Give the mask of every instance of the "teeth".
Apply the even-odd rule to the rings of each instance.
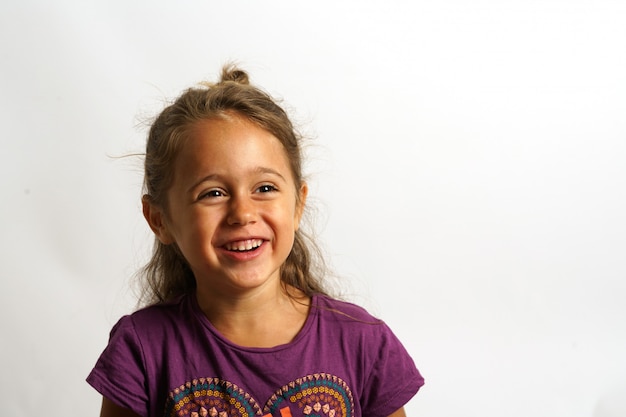
[[[232,251],[247,251],[258,248],[264,242],[260,239],[249,239],[249,240],[227,243],[225,246],[226,249]]]

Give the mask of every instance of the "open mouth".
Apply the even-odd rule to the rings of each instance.
[[[233,242],[230,242],[224,245],[224,248],[229,251],[238,252],[248,252],[253,251],[259,248],[263,244],[263,240],[259,239],[251,239],[247,240]]]

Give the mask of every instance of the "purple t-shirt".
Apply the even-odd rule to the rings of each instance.
[[[246,417],[271,415],[275,417],[385,417],[405,405],[425,382],[410,356],[386,324],[373,317],[360,307],[319,295],[313,297],[310,312],[303,328],[292,342],[271,348],[252,348],[239,346],[224,338],[212,325],[199,308],[194,294],[170,303],[148,307],[123,318],[112,329],[109,343],[87,379],[94,388],[111,401],[142,416]]]

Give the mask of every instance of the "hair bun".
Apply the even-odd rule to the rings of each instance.
[[[249,85],[249,79],[248,74],[244,71],[238,68],[233,64],[223,66],[220,83],[231,81],[240,84]]]

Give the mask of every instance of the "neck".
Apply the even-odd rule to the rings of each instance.
[[[226,296],[213,294],[198,289],[197,293],[198,303],[202,311],[216,329],[225,337],[234,343],[244,346],[253,347],[271,347],[288,343],[298,334],[305,322],[309,311],[310,299],[294,287],[281,285],[276,288],[264,288],[242,294]]]

